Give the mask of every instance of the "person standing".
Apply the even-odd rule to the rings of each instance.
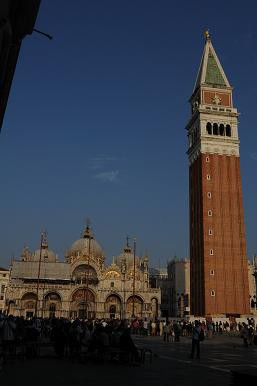
[[[243,343],[244,347],[248,347],[248,330],[247,326],[243,321],[243,327],[241,328],[240,335],[243,340]]]
[[[148,322],[146,318],[145,318],[143,323],[143,327],[144,335],[147,336],[148,336]]]
[[[152,336],[156,336],[156,325],[155,321],[152,321],[151,326],[151,334]]]
[[[159,324],[159,334],[161,338],[163,335],[163,321],[160,321]]]
[[[180,341],[181,329],[180,325],[176,322],[173,326],[174,333],[175,337],[175,342],[179,342]]]
[[[12,315],[9,315],[9,316],[2,320],[1,319],[0,326],[2,343],[3,357],[3,362],[4,364],[8,361],[7,360],[8,357],[13,358],[13,357],[15,353],[15,336],[16,324]]]
[[[248,329],[248,343],[251,347],[252,346],[254,338],[254,330],[252,325],[251,323]]]
[[[170,329],[169,322],[167,321],[164,326],[163,329],[163,338],[164,342],[169,342],[169,337]]]
[[[192,332],[192,348],[190,358],[192,359],[194,358],[195,348],[196,350],[196,358],[199,359],[200,359],[200,335],[203,331],[202,330],[199,322],[197,321],[195,321],[195,325]]]
[[[212,323],[208,323],[207,325],[208,337],[210,340],[212,338],[213,334],[213,324]]]

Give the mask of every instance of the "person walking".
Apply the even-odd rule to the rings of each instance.
[[[199,321],[195,321],[195,325],[192,332],[192,348],[190,358],[192,359],[194,358],[195,348],[196,350],[196,358],[199,359],[200,359],[200,339],[202,339],[203,330],[201,328]]]

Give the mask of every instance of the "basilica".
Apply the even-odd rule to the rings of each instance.
[[[123,319],[132,317],[153,319],[160,315],[161,293],[160,289],[151,287],[149,283],[149,260],[147,256],[140,258],[136,256],[128,242],[120,255],[114,258],[112,264],[108,266],[105,263],[105,258],[103,250],[94,238],[91,228],[87,226],[84,231],[82,237],[73,243],[67,252],[64,261],[58,261],[57,255],[49,248],[46,236],[42,234],[41,247],[32,254],[26,246],[22,252],[20,259],[12,261],[10,272],[10,280],[6,295],[6,305],[8,314],[29,318],[34,316],[43,317],[86,318],[116,318]]]

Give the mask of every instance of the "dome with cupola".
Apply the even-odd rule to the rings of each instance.
[[[142,266],[141,265],[141,259],[137,256],[134,256],[134,251],[129,245],[128,240],[127,243],[123,250],[123,252],[118,256],[114,259],[115,264],[119,267],[121,267],[125,264],[127,268],[131,268],[134,264],[134,259],[135,261],[135,265],[138,267]]]
[[[73,243],[68,251],[67,256],[74,255],[79,255],[86,256],[91,255],[97,258],[99,258],[103,259],[104,255],[104,253],[101,247],[98,243],[94,238],[91,228],[87,225],[83,233],[81,238],[77,240]]]
[[[49,262],[57,262],[57,256],[53,250],[49,249],[48,244],[47,235],[45,231],[41,236],[41,241],[40,248],[31,253],[28,247],[29,246],[25,246],[21,254],[21,260],[24,261],[39,261],[44,262],[42,261]]]

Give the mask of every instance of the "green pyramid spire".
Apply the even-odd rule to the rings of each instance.
[[[216,85],[226,86],[226,83],[218,65],[213,54],[210,49],[207,63],[206,75],[205,79],[205,83],[209,84]]]
[[[231,87],[226,76],[216,53],[211,42],[209,34],[206,38],[205,46],[200,65],[194,89],[195,90],[202,85],[209,85],[215,88],[222,88]]]

